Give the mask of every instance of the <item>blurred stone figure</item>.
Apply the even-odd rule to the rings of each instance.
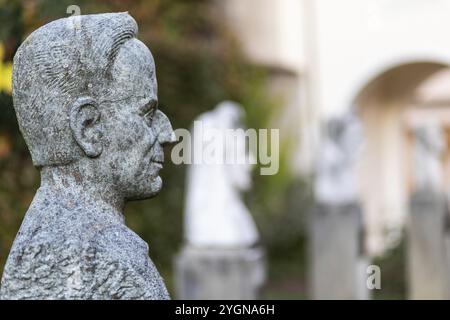
[[[250,171],[255,160],[247,147],[245,132],[240,125],[241,118],[244,114],[242,107],[235,103],[227,101],[221,103],[213,110],[201,115],[194,121],[192,147],[193,164],[188,167],[185,216],[185,237],[186,243],[176,262],[176,281],[178,298],[185,299],[256,299],[265,277],[264,259],[262,250],[256,246],[259,238],[255,224],[241,197],[241,193],[251,188],[251,178]]]
[[[194,164],[188,167],[185,218],[185,236],[188,243],[195,246],[204,247],[246,247],[255,244],[258,240],[257,230],[250,213],[241,199],[241,192],[250,190],[251,184],[251,172],[253,156],[246,151],[246,147],[244,131],[230,131],[230,129],[238,129],[242,128],[240,123],[243,112],[242,108],[233,102],[222,102],[212,111],[204,113],[195,120],[200,125],[194,126],[193,135],[193,148]],[[202,152],[202,164],[194,163]],[[226,157],[235,156],[227,163]]]
[[[317,162],[315,182],[315,196],[318,201],[331,204],[337,204],[350,203],[358,199],[355,173],[356,161],[358,157],[362,142],[362,130],[360,122],[354,113],[348,113],[340,117],[334,118],[327,123],[325,135],[317,158]]]
[[[163,161],[163,146],[176,140],[168,118],[157,107],[157,87],[154,61],[149,49],[136,38],[137,25],[134,19],[126,13],[105,14],[79,16],[53,21],[34,31],[19,48],[14,59],[13,80],[14,107],[19,125],[35,166],[40,170],[41,184],[26,214],[12,247],[3,273],[0,295],[1,299],[168,299],[169,295],[163,281],[148,255],[148,245],[136,234],[125,225],[123,212],[126,202],[156,196],[162,188],[162,181],[159,175]]]
[[[316,202],[311,222],[311,290],[313,299],[368,299],[368,291],[366,285],[366,269],[369,264],[364,252],[362,215],[356,177],[356,167],[363,141],[361,123],[355,113],[350,112],[343,115],[329,120],[326,125],[322,143],[317,158],[317,163],[314,187]]]
[[[439,191],[442,187],[443,168],[441,159],[446,146],[446,144],[442,129],[437,126],[425,126],[414,129],[415,139],[414,151],[416,186],[416,190],[428,190]]]
[[[446,146],[443,130],[436,124],[429,124],[414,128],[414,138],[413,165],[415,177],[415,188],[410,201],[410,215],[408,223],[408,236],[409,294],[411,299],[450,299],[450,273],[449,262],[447,258],[450,252],[448,243],[449,235],[446,222],[446,194],[443,184],[443,156]]]

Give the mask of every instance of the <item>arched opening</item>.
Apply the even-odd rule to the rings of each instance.
[[[39,175],[37,170],[33,166],[24,142],[19,130],[13,107],[12,98],[10,94],[0,90],[0,107],[1,111],[0,116],[0,253],[0,274],[3,274],[3,268],[7,258],[7,254],[10,249],[27,207],[28,207],[39,184]]]
[[[434,81],[433,86],[429,84],[432,79],[443,72],[447,72],[448,65],[442,63],[422,61],[406,63],[392,67],[376,76],[361,89],[354,100],[354,104],[358,109],[364,129],[364,138],[365,142],[359,165],[359,178],[366,231],[365,246],[370,256],[380,256],[388,249],[396,246],[401,240],[410,207],[410,198],[414,190],[415,169],[412,161],[414,138],[412,134],[412,126],[421,125],[433,118],[441,118],[444,108],[434,110],[421,102],[422,92],[428,85],[427,94],[433,96],[433,88],[442,84],[442,78]],[[411,298],[411,275],[406,273],[409,295]],[[405,272],[411,269],[411,265],[407,265]],[[410,264],[411,259],[407,258],[406,264]],[[408,257],[411,250],[408,246]],[[450,112],[450,103],[447,107]]]

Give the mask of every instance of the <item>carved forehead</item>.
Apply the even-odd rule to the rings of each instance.
[[[133,96],[146,97],[157,99],[157,84],[154,60],[150,50],[140,41],[136,39],[131,39],[122,46],[117,55],[112,71],[112,76],[114,80],[114,89],[112,94],[115,98],[120,99]]]

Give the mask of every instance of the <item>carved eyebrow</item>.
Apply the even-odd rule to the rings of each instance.
[[[140,113],[145,114],[153,109],[156,109],[158,105],[158,100],[154,98],[147,98],[142,100],[141,100],[139,104],[139,109]]]

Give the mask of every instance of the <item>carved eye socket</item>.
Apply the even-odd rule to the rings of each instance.
[[[154,115],[156,108],[152,108],[151,110],[147,112],[144,116],[144,118],[148,125],[152,125],[151,124],[153,120]]]
[[[152,101],[146,105],[143,117],[147,124],[150,126],[152,123],[155,112],[157,108],[157,101],[154,100]]]

